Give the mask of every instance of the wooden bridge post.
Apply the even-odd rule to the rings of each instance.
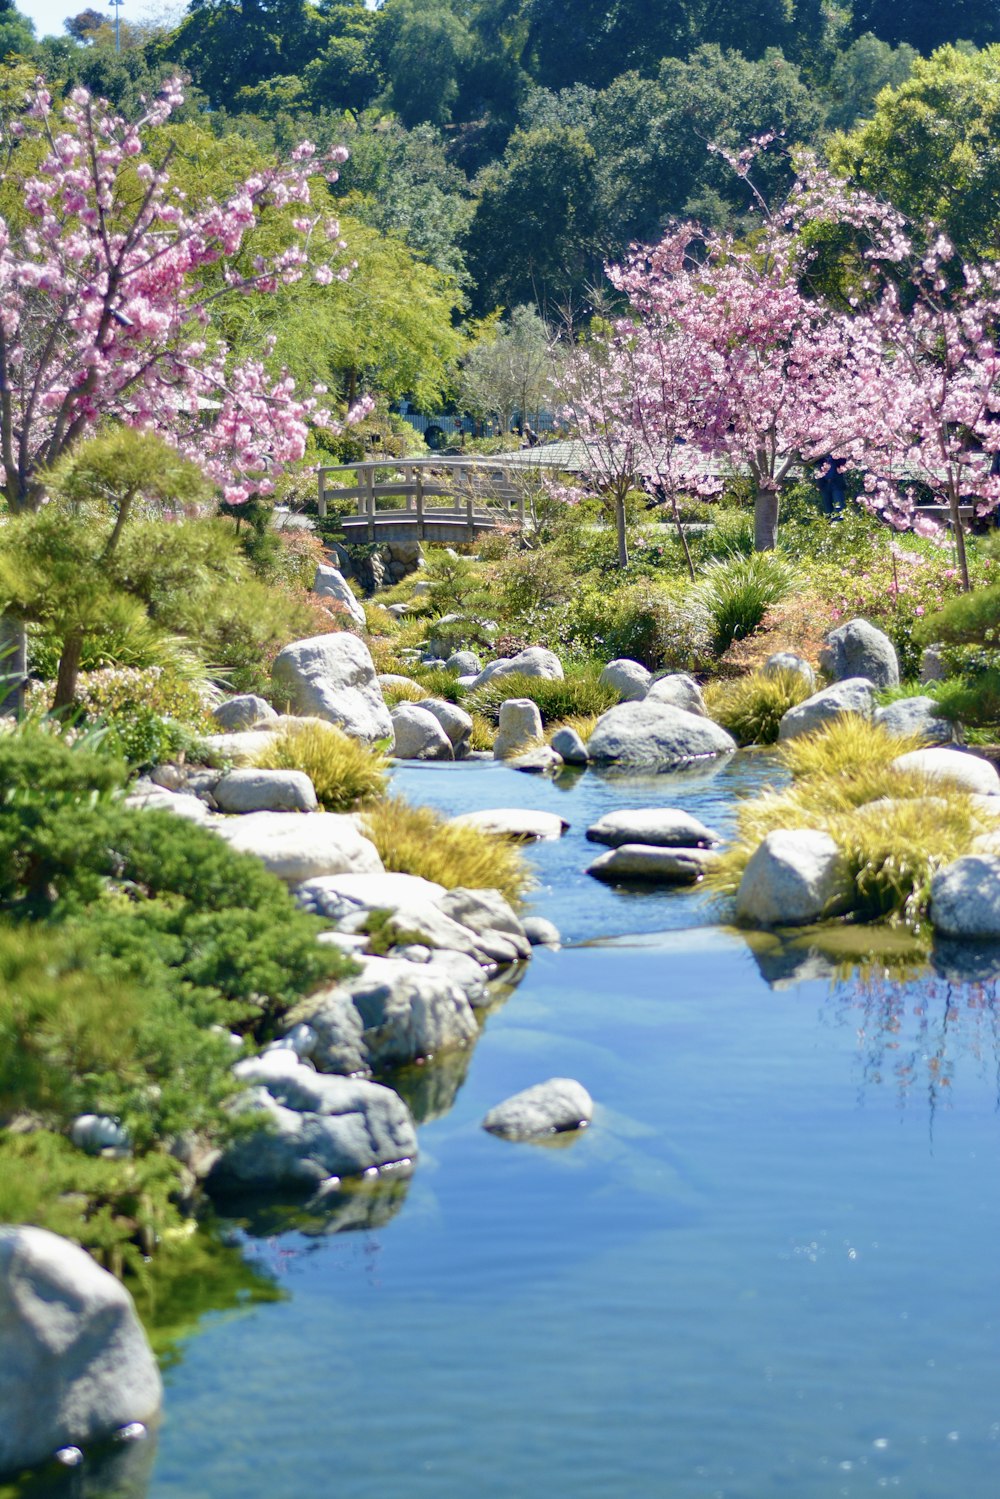
[[[423,470],[417,467],[415,480],[416,492],[415,498],[416,504],[417,528],[417,540],[423,540],[425,536],[424,509],[423,476]]]
[[[466,503],[466,514],[470,542],[475,540],[475,534],[474,496],[470,488],[467,496]]]
[[[414,497],[409,491],[413,481],[413,468],[405,463],[402,467],[403,481],[407,491],[405,498],[405,508],[407,512],[412,512],[414,503]]]
[[[364,470],[364,478],[366,493],[368,523],[367,527],[369,543],[374,544],[376,535],[375,528],[375,501],[374,468],[370,465]]]
[[[327,514],[327,504],[325,482],[325,471],[321,465],[318,469],[318,490],[317,513],[320,518],[325,518]]]

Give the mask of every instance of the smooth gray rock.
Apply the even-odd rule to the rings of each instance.
[[[236,732],[249,729],[258,722],[278,718],[274,708],[261,697],[254,694],[243,694],[228,699],[217,705],[212,711],[212,718],[223,732]]]
[[[899,772],[919,774],[934,783],[945,783],[978,795],[995,795],[1000,793],[1000,775],[989,761],[957,749],[931,748],[915,750],[897,757],[891,763],[891,768]]]
[[[152,1422],[161,1407],[162,1387],[158,1368],[128,1292],[81,1248],[41,1228],[0,1226],[0,1476],[46,1462],[58,1449],[86,1446],[108,1438],[131,1424]]]
[[[330,598],[341,604],[348,615],[359,629],[363,630],[367,627],[364,609],[339,570],[333,566],[321,564],[317,566],[312,591],[321,597]]]
[[[837,845],[827,833],[809,829],[781,830],[770,832],[751,857],[744,871],[736,899],[736,916],[743,923],[766,927],[809,923],[845,910],[848,899],[848,878],[843,858]]]
[[[525,934],[532,946],[561,946],[561,935],[554,923],[543,917],[531,916],[525,918],[523,924]]]
[[[453,748],[455,758],[462,758],[467,751],[473,727],[472,717],[463,708],[439,698],[427,698],[420,701],[417,706],[435,717],[449,739]]]
[[[640,844],[649,846],[690,848],[709,847],[721,842],[719,835],[692,815],[679,809],[658,808],[622,809],[606,814],[586,830],[587,840],[615,847],[627,844]]]
[[[943,647],[939,644],[932,644],[924,648],[921,655],[920,676],[921,683],[929,683],[935,681],[945,680],[948,674],[947,669],[943,656]]]
[[[550,746],[561,758],[564,763],[570,765],[586,765],[589,761],[589,752],[586,744],[574,728],[564,725],[553,734]]]
[[[237,819],[218,819],[211,825],[234,849],[257,856],[269,871],[293,886],[321,876],[349,872],[383,874],[382,863],[374,844],[360,833],[352,817],[348,815],[319,812],[297,818],[281,812],[261,811],[247,814]]]
[[[462,650],[453,653],[445,662],[445,669],[459,677],[476,677],[483,669],[482,663],[479,656],[474,652],[466,650]]]
[[[414,690],[420,693],[424,693],[426,689],[413,679],[399,674],[386,673],[378,675],[377,680],[380,689],[384,691],[393,688],[402,688],[406,690]]]
[[[534,774],[546,774],[557,771],[562,767],[563,761],[557,751],[547,744],[541,744],[514,754],[508,758],[506,762],[510,768],[523,773]]]
[[[233,770],[219,780],[213,794],[219,808],[223,813],[244,814],[260,811],[313,812],[318,811],[318,802],[312,782],[307,774],[301,771],[242,768]]]
[[[516,948],[518,956],[524,958],[530,956],[530,944],[526,936],[523,924],[505,897],[498,890],[458,887],[446,892],[440,902],[442,910],[483,939],[496,933],[510,940]]]
[[[968,854],[935,873],[931,883],[930,918],[936,932],[947,937],[975,939],[1000,939],[1000,857],[995,854]]]
[[[651,682],[646,697],[646,701],[672,705],[698,716],[707,716],[703,695],[697,682],[687,674],[675,673],[655,679]]]
[[[278,723],[269,723],[247,730],[201,736],[199,743],[200,752],[214,763],[229,762],[236,764],[245,764],[254,762],[264,749],[277,739]]]
[[[70,1138],[73,1144],[88,1154],[95,1155],[111,1152],[117,1155],[128,1154],[131,1144],[129,1134],[119,1121],[106,1115],[82,1114],[75,1118],[70,1129]]]
[[[853,713],[870,720],[874,709],[874,686],[868,678],[851,678],[839,681],[814,694],[783,714],[779,729],[779,739],[783,740],[819,730],[846,713]]]
[[[505,759],[532,746],[531,741],[541,739],[543,730],[540,712],[536,703],[528,698],[508,700],[502,704],[499,717],[499,731],[494,744],[493,754],[495,759]]]
[[[801,677],[811,692],[815,689],[816,678],[814,670],[808,661],[790,650],[772,654],[765,663],[762,669],[764,675],[775,676],[785,673],[793,673]]]
[[[576,1080],[565,1078],[552,1078],[547,1081],[519,1092],[491,1110],[482,1121],[482,1127],[491,1133],[513,1141],[527,1141],[582,1128],[591,1122],[593,1117],[593,1102],[587,1090]]]
[[[627,843],[611,849],[597,858],[585,871],[593,877],[607,883],[636,880],[653,883],[674,884],[696,883],[719,858],[712,849],[671,847]]]
[[[854,678],[866,678],[880,688],[898,687],[900,678],[897,654],[888,636],[864,619],[856,618],[845,623],[829,633],[820,655],[820,664],[825,673],[836,683]]]
[[[431,761],[454,760],[454,749],[448,734],[436,716],[424,707],[404,701],[392,709],[391,716],[394,740],[392,753],[397,759]]]
[[[364,873],[348,872],[307,880],[295,890],[296,901],[306,910],[338,921],[352,909],[380,909],[393,910],[403,905],[425,902],[436,902],[445,894],[445,887],[433,881],[399,872]]]
[[[359,1176],[377,1167],[410,1165],[418,1154],[413,1120],[405,1104],[393,1090],[363,1079],[319,1075],[302,1065],[268,1087],[255,1087],[240,1097],[236,1109],[243,1120],[261,1118],[262,1129],[240,1134],[216,1162],[209,1182],[217,1187],[266,1190],[305,1187],[337,1178]],[[280,1103],[271,1088],[292,1104]]]
[[[610,662],[602,669],[599,680],[601,684],[613,688],[618,695],[620,701],[641,701],[646,696],[652,681],[652,673],[640,663],[626,658],[621,658]]]
[[[209,809],[205,802],[196,796],[181,792],[171,792],[151,782],[138,782],[124,801],[124,806],[131,810],[152,811],[166,811],[193,822],[202,823],[209,817]]]
[[[531,646],[509,658],[500,658],[488,664],[477,676],[474,686],[478,688],[494,678],[517,674],[546,680],[564,680],[564,672],[561,662],[554,652],[539,646]]]
[[[392,737],[392,722],[377,681],[374,665],[368,648],[357,636],[345,631],[310,638],[287,645],[276,657],[272,671],[276,691],[290,702],[293,713],[322,718],[337,725],[352,737],[371,743]]]
[[[589,741],[588,750],[591,762],[665,769],[677,768],[695,760],[730,753],[736,749],[735,741],[725,730],[709,720],[667,703],[647,699],[642,702],[625,703],[611,709],[599,719]]]
[[[449,824],[473,827],[485,833],[518,841],[549,840],[560,838],[569,827],[569,823],[556,813],[517,808],[495,808],[460,814],[449,819]]]
[[[933,698],[924,696],[901,699],[876,709],[873,716],[873,722],[890,733],[902,736],[918,735],[926,745],[946,745],[958,742],[959,736],[955,724],[940,715],[937,704]]]

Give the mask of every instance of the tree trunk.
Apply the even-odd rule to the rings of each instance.
[[[948,498],[950,512],[955,540],[957,558],[963,591],[967,592],[971,591],[971,582],[969,577],[964,528],[960,510],[959,497],[954,491],[950,489]]]
[[[71,707],[75,701],[77,684],[84,640],[83,630],[78,629],[71,632],[65,639],[59,662],[56,688],[53,705],[53,711]]]
[[[623,569],[627,568],[629,560],[628,552],[626,518],[625,496],[617,496],[615,500],[615,516],[617,540],[618,566]]]
[[[777,544],[779,508],[779,496],[776,490],[757,487],[754,511],[754,548],[758,551],[774,550]]]
[[[0,716],[12,716],[19,717],[23,714],[27,668],[27,636],[25,623],[9,616],[2,616],[0,620]]]

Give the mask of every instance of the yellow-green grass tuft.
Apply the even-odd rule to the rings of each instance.
[[[498,726],[482,714],[474,712],[471,715],[473,723],[470,739],[470,749],[482,751],[493,749],[498,732]]]
[[[801,674],[788,670],[770,674],[760,672],[734,680],[709,683],[705,690],[705,701],[708,715],[730,733],[740,746],[777,743],[781,719],[786,712],[810,695],[810,688]]]
[[[570,714],[563,719],[550,725],[545,731],[545,741],[550,745],[554,735],[562,728],[569,728],[575,730],[585,744],[588,742],[602,714],[596,713]]]
[[[383,794],[388,778],[388,768],[385,756],[347,735],[333,725],[318,719],[313,722],[284,727],[255,757],[254,763],[260,768],[301,770],[310,776],[320,805],[327,811],[347,812]]]
[[[520,901],[532,882],[529,866],[520,850],[510,842],[485,833],[476,828],[450,824],[433,808],[412,805],[399,797],[388,797],[363,811],[364,832],[373,841],[388,871],[412,874],[437,882],[445,887],[496,888],[511,902]]]
[[[417,702],[425,700],[429,695],[427,689],[420,684],[412,681],[386,684],[382,687],[383,696],[387,707],[391,709],[401,702]]]

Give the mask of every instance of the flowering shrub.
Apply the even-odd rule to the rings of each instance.
[[[157,667],[144,668],[112,667],[82,675],[78,689],[77,701],[86,720],[107,725],[109,746],[134,765],[151,765],[170,758],[186,747],[194,735],[211,727],[211,721],[205,697],[197,684]]]

